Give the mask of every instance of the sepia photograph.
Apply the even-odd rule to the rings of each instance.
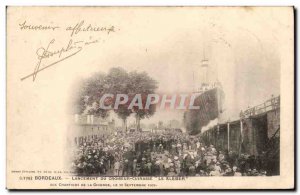
[[[164,95],[156,92],[160,82],[154,79],[146,72],[128,72],[121,68],[111,68],[107,74],[96,73],[76,86],[79,91],[72,106],[74,110],[74,126],[71,127],[69,139],[70,146],[74,149],[74,158],[72,164],[75,172],[79,175],[132,176],[259,176],[280,175],[280,98],[279,89],[274,86],[274,91],[266,89],[266,93],[271,94],[261,103],[253,106],[248,105],[235,114],[229,109],[235,105],[224,106],[226,96],[221,83],[218,79],[210,80],[208,69],[212,67],[207,57],[201,56],[197,72],[190,69],[194,78],[196,72],[204,73],[199,79],[192,80],[191,84],[185,89],[189,94],[180,93],[176,90],[180,84],[174,86],[175,95]],[[280,74],[265,84],[271,86],[280,79]],[[243,86],[252,90],[256,90],[252,83],[245,82]],[[240,93],[239,95],[250,103],[249,94]],[[279,72],[279,61],[275,74]],[[168,74],[161,78],[167,80]],[[253,98],[257,98],[254,93]],[[161,86],[162,90],[166,87]]]

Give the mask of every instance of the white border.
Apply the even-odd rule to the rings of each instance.
[[[39,6],[100,6],[245,6],[249,5],[254,6],[295,6],[299,13],[300,1],[298,0],[270,0],[266,1],[258,0],[188,0],[120,0],[111,0],[107,1],[101,0],[96,1],[92,0],[51,0],[26,0],[28,1],[22,0],[0,0],[0,31],[1,35],[0,42],[0,58],[1,62],[0,69],[0,129],[1,133],[0,140],[1,144],[0,151],[0,188],[1,193],[9,193],[5,188],[6,176],[5,178],[6,154],[6,92],[6,43],[5,45],[6,39],[6,5],[30,6],[34,5]],[[296,26],[299,26],[299,19],[298,17]],[[299,84],[297,81],[297,91],[299,91]],[[299,172],[299,168],[297,165],[297,177]],[[295,55],[299,56],[299,50],[297,49],[297,54]],[[254,194],[259,194],[262,192],[256,192],[255,190]],[[297,115],[297,122],[300,116]],[[164,193],[162,192],[152,192],[155,193]],[[42,192],[38,192],[37,194],[44,193]],[[297,48],[298,42],[297,40],[296,46]],[[299,149],[298,152],[297,156],[299,156]],[[299,139],[299,133],[297,133],[298,137]],[[297,73],[299,73],[299,67]],[[132,193],[131,191],[126,193]],[[205,191],[200,193],[206,193]],[[297,184],[298,188],[300,186]],[[63,193],[59,192],[58,194]]]

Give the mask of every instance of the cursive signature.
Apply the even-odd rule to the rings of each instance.
[[[85,47],[92,44],[98,43],[97,39],[89,41],[74,41],[70,39],[67,45],[56,50],[51,49],[55,43],[55,39],[53,39],[48,43],[47,47],[41,47],[36,50],[36,54],[38,59],[38,61],[32,73],[20,79],[22,81],[30,77],[32,77],[34,82],[38,73],[67,59],[79,53]],[[46,58],[47,59],[51,60],[55,58],[57,59],[55,60],[49,64],[44,65],[43,62]]]

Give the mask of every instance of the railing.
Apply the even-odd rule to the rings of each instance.
[[[246,109],[248,110],[242,111],[241,110],[240,117],[242,118],[246,118],[252,116],[258,115],[266,112],[269,111],[277,109],[280,107],[280,96],[276,97],[272,97],[272,98],[268,100],[263,103],[251,108]]]

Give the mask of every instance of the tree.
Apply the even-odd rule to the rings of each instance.
[[[79,81],[81,82],[76,83],[76,87],[74,99],[73,110],[76,114],[92,114],[96,116],[100,116],[104,118],[108,116],[108,110],[101,109],[99,105],[99,101],[101,97],[107,90],[107,89],[104,84],[105,84],[105,74],[101,73],[96,73],[87,79]]]
[[[148,76],[146,72],[139,73],[135,71],[129,73],[122,68],[118,67],[119,68],[111,68],[107,75],[101,73],[97,73],[88,78],[77,85],[77,94],[75,100],[76,105],[74,109],[81,114],[92,114],[98,116],[100,116],[104,118],[108,116],[109,110],[100,108],[100,101],[101,97],[105,94],[111,94],[114,96],[110,100],[105,102],[106,106],[112,105],[111,106],[115,105],[117,94],[124,94],[128,95],[128,102],[125,104],[120,104],[115,110],[113,106],[112,109],[123,121],[123,128],[127,130],[127,118],[134,112],[137,120],[137,130],[140,130],[140,120],[152,116],[155,112],[155,105],[151,104],[149,108],[145,109],[145,105],[148,94],[154,93],[157,87],[157,82]],[[136,94],[142,94],[143,100],[143,109],[136,106],[129,110],[129,106],[132,99]]]
[[[117,94],[128,94],[129,90],[128,88],[129,78],[130,80],[128,73],[122,68],[117,67],[119,68],[114,68],[110,69],[105,81],[107,88],[107,93],[114,94],[113,103],[115,103],[116,99],[115,99]],[[127,132],[127,119],[130,115],[132,112],[129,108],[128,110],[129,103],[125,104],[123,104],[119,105],[117,109],[114,109],[114,112],[122,119],[123,123],[123,127]]]
[[[136,126],[137,131],[141,131],[140,124],[140,120],[142,119],[151,117],[155,112],[156,110],[156,105],[152,104],[148,107],[150,108],[145,108],[146,101],[147,97],[149,94],[153,94],[157,88],[157,82],[153,79],[145,72],[143,72],[139,73],[135,71],[129,73],[129,78],[128,89],[129,95],[132,95],[141,94],[142,98],[142,103],[143,107],[142,109],[137,106],[133,106],[132,112],[135,113],[137,128]],[[130,100],[132,100],[131,97]]]

